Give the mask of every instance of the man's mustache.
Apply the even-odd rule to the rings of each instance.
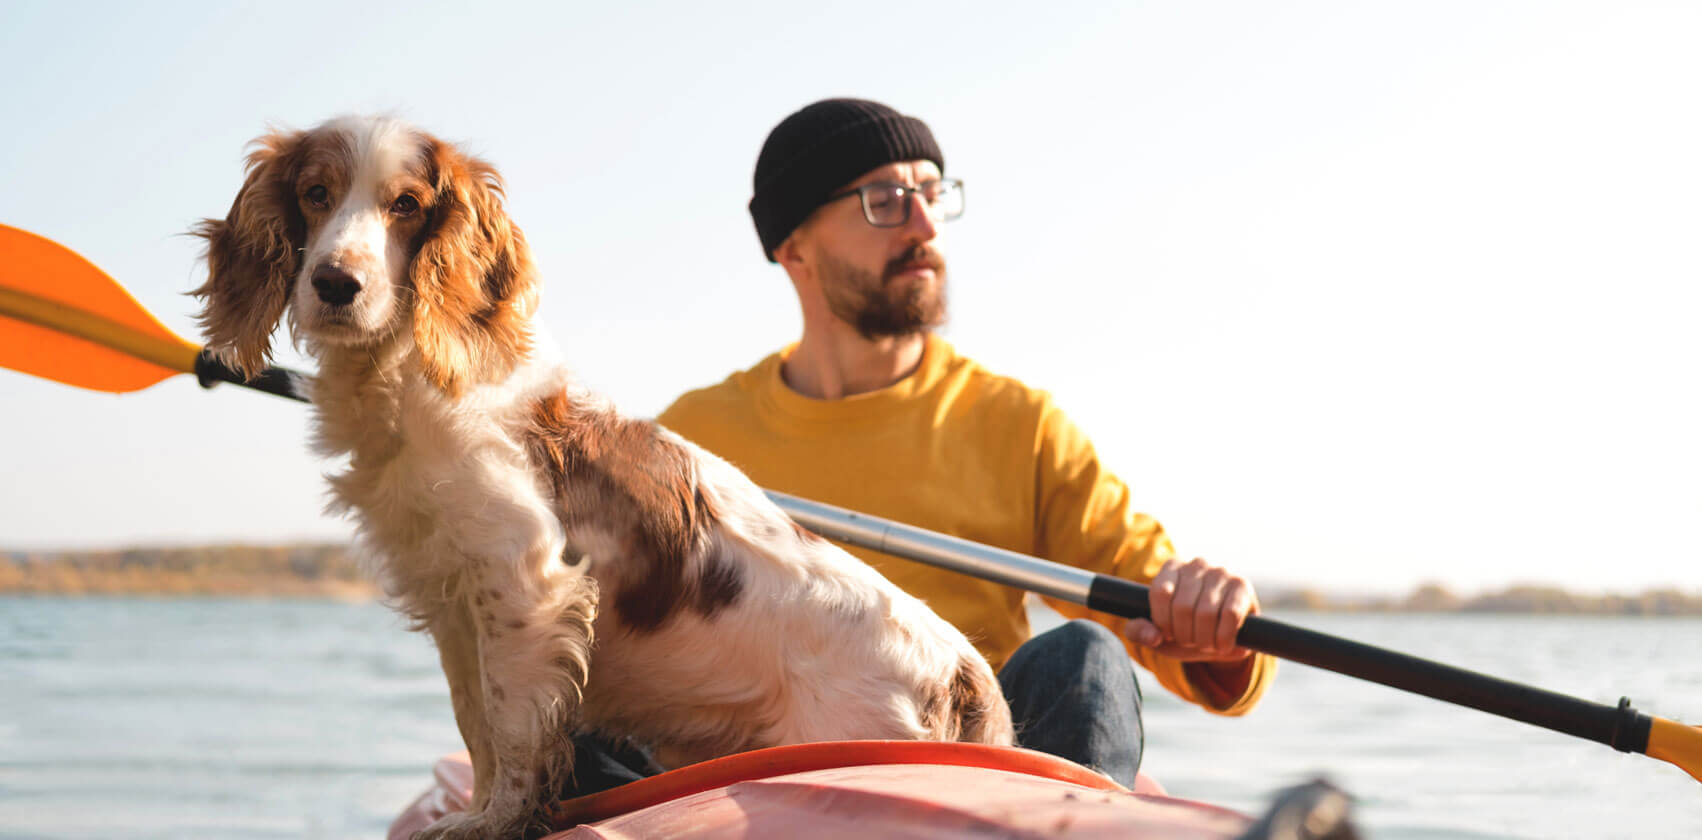
[[[883,280],[889,279],[906,270],[915,266],[924,265],[934,271],[936,275],[943,275],[945,270],[944,258],[937,250],[921,245],[916,245],[904,253],[888,262],[882,273]]]

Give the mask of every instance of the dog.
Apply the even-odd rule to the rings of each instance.
[[[332,510],[352,515],[389,601],[435,640],[476,778],[472,809],[437,822],[422,837],[506,837],[544,832],[547,805],[572,777],[572,734],[593,730],[635,739],[668,768],[760,747],[848,739],[922,739],[1012,744],[1011,716],[990,667],[960,632],[862,562],[797,526],[736,468],[651,421],[631,418],[583,388],[540,348],[532,323],[539,283],[526,240],[505,211],[502,180],[492,166],[394,118],[344,117],[305,131],[272,131],[254,142],[243,183],[225,219],[205,219],[193,232],[206,240],[207,280],[195,292],[209,349],[251,378],[267,365],[272,332],[287,317],[291,335],[320,365],[311,388],[317,452],[348,462],[330,481]]]

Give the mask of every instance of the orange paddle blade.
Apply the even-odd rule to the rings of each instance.
[[[1702,783],[1702,727],[1696,727],[1657,717],[1653,721],[1646,754],[1675,765],[1684,770],[1698,781]]]
[[[109,275],[68,248],[24,230],[0,224],[0,366],[84,388],[124,393],[146,388],[174,374],[193,371],[198,347],[169,331]]]

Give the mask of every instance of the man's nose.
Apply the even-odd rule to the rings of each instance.
[[[340,306],[350,304],[361,288],[361,284],[355,277],[343,269],[330,264],[320,264],[312,273],[311,282],[320,300],[329,305]]]
[[[940,223],[935,217],[936,209],[918,192],[913,192],[906,196],[906,200],[914,202],[905,227],[906,232],[922,242],[932,240],[937,234]]]

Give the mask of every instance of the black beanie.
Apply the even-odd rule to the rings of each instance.
[[[773,263],[775,249],[834,191],[873,169],[889,163],[928,159],[944,170],[944,158],[926,123],[877,102],[855,99],[829,99],[813,103],[787,117],[771,131],[758,157],[749,209],[766,257]]]

